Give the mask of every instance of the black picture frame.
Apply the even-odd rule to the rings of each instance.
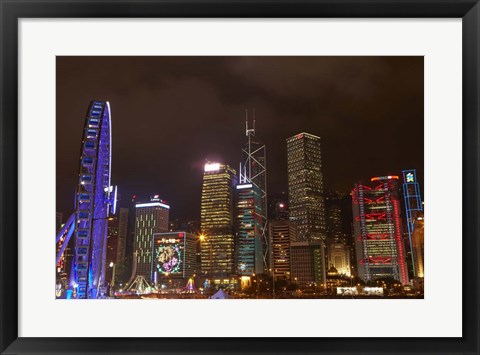
[[[189,353],[218,354],[222,353],[349,354],[479,354],[479,255],[479,164],[479,157],[480,41],[480,6],[477,0],[325,0],[230,0],[216,0],[138,1],[132,0],[94,1],[48,0],[28,1],[0,0],[1,22],[1,86],[0,104],[1,108],[0,131],[1,136],[0,199],[0,348],[1,354],[66,354],[73,353],[118,354]],[[18,19],[23,18],[89,18],[195,17],[253,18],[266,17],[295,17],[394,18],[462,18],[463,74],[463,178],[462,182],[463,220],[462,234],[463,270],[463,337],[459,338],[18,338],[18,284],[17,280],[18,234],[18,118]]]

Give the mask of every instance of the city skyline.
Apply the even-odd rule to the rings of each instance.
[[[345,210],[346,196],[324,194],[320,137],[303,132],[287,139],[288,185],[288,206],[278,200],[275,207],[289,209],[289,223],[295,230],[271,227],[272,237],[268,238],[266,214],[262,211],[266,204],[266,146],[254,137],[255,130],[246,123],[247,148],[243,150],[248,158],[239,168],[239,174],[226,164],[207,162],[204,166],[202,189],[200,230],[171,230],[169,214],[170,206],[158,194],[145,197],[131,196],[136,219],[130,219],[130,234],[127,220],[116,217],[118,190],[112,183],[111,166],[112,119],[110,103],[92,100],[89,105],[83,131],[77,188],[74,201],[77,208],[56,234],[56,297],[69,299],[122,298],[126,297],[235,298],[276,298],[276,289],[282,297],[319,297],[356,295],[367,296],[421,296],[423,292],[423,275],[423,259],[423,230],[414,228],[423,217],[423,205],[415,170],[402,170],[406,218],[402,221],[399,194],[398,175],[375,176],[369,180],[376,186],[367,186],[361,181],[356,183],[351,196],[352,214]],[[351,245],[348,234],[355,240],[357,268],[350,269]],[[354,223],[354,231],[344,234],[341,227],[347,219]],[[408,227],[409,250],[407,254],[402,227],[404,221]],[[132,257],[117,257],[133,242]],[[130,235],[134,238],[128,241],[119,235]],[[115,283],[119,263],[119,286]],[[63,216],[56,212],[57,225]],[[409,282],[409,272],[415,278]],[[282,221],[285,214],[277,214]],[[410,253],[411,263],[406,259]],[[289,253],[285,248],[288,241]]]
[[[348,193],[357,181],[381,174],[397,173],[406,168],[417,168],[419,182],[423,185],[423,123],[423,83],[423,57],[302,57],[295,60],[304,62],[293,66],[291,57],[157,57],[151,58],[57,57],[57,110],[57,211],[68,215],[73,209],[72,198],[74,194],[78,165],[77,158],[86,101],[99,95],[112,103],[113,156],[112,173],[122,199],[119,206],[124,206],[133,194],[158,194],[171,205],[171,218],[199,218],[202,177],[205,160],[216,161],[236,167],[241,160],[241,149],[245,135],[245,109],[256,110],[256,131],[267,147],[267,182],[270,193],[287,191],[286,152],[285,139],[303,131],[322,137],[322,164],[326,190],[336,189]],[[305,88],[312,90],[312,82],[323,75],[324,86],[336,89],[325,109],[319,109],[321,101],[317,95],[305,94]],[[229,91],[224,78],[209,70],[208,77],[202,72],[214,64],[229,78],[253,75],[263,69],[264,78],[238,80]],[[120,68],[134,65],[127,75],[122,75],[123,86],[114,80]],[[342,89],[346,79],[338,73],[347,70],[352,78],[350,87]],[[339,75],[337,84],[325,70],[314,69],[319,66],[329,68]],[[148,79],[146,73],[156,63],[163,70]],[[136,88],[139,92],[133,94],[127,82],[143,80]],[[99,85],[87,86],[88,77],[98,75]],[[276,79],[288,85],[283,89],[271,87]],[[278,78],[274,77],[268,63],[276,63]],[[306,75],[295,78],[308,69],[313,72],[313,80]],[[174,104],[179,102],[196,103],[188,108]],[[346,107],[338,110],[341,96]],[[338,119],[330,118],[335,107]],[[264,94],[269,86],[273,93]],[[360,126],[365,127],[361,135],[358,131]],[[167,93],[168,100],[158,93]],[[402,129],[408,130],[408,140],[404,133]],[[324,87],[320,93],[328,96]],[[105,62],[112,67],[106,71]],[[290,88],[293,97],[287,97]]]

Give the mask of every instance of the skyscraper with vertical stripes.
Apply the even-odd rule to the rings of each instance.
[[[155,195],[143,202],[135,201],[135,232],[136,276],[143,276],[150,281],[152,280],[152,261],[153,237],[154,233],[167,232],[169,224],[169,212],[170,206],[160,199],[158,195]]]

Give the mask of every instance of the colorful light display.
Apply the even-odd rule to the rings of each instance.
[[[196,290],[194,280],[193,278],[189,278],[187,282],[187,284],[185,290],[186,293],[196,293]]]
[[[180,270],[180,266],[182,261],[182,257],[181,248],[179,244],[161,244],[156,247],[155,255],[156,261],[156,269],[160,272],[164,274],[176,273]]]

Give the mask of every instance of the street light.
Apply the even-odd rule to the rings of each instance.
[[[270,272],[272,276],[272,298],[275,299],[275,269],[269,269]]]
[[[114,295],[114,291],[115,275],[115,269],[116,265],[112,260],[109,265],[110,268],[114,268],[112,270],[112,277],[110,285],[110,296],[112,296]]]
[[[255,273],[252,273],[252,277],[256,278],[255,279],[254,282],[255,282],[257,286],[256,295],[257,300],[259,297],[259,283],[258,276],[257,278]]]

